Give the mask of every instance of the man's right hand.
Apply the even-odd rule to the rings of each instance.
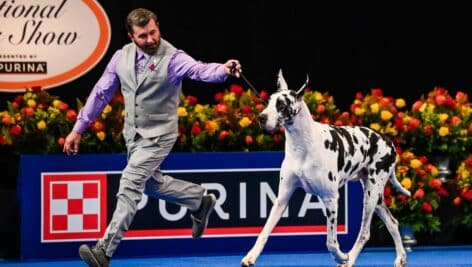
[[[73,131],[72,132],[71,131],[67,137],[66,137],[63,149],[63,153],[64,152],[68,155],[74,154],[72,155],[74,155],[78,153],[80,141],[81,139],[81,134]]]

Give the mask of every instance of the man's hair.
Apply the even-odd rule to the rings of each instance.
[[[142,27],[148,24],[152,18],[158,25],[157,17],[155,13],[147,9],[142,8],[138,8],[133,10],[128,14],[126,21],[126,29],[128,33],[133,34],[133,26],[138,26]]]

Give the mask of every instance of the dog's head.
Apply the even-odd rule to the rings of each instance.
[[[289,90],[281,70],[279,70],[277,84],[278,90],[270,96],[267,106],[259,115],[259,120],[261,127],[269,131],[272,131],[279,128],[279,127],[292,124],[295,116],[300,112],[303,99],[304,90],[308,84],[308,75],[306,81],[298,91]]]

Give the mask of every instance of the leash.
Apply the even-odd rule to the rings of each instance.
[[[263,103],[267,105],[267,101],[262,98],[260,93],[252,84],[246,77],[243,73],[239,73],[240,76],[244,81],[256,95],[256,96],[260,98]],[[236,71],[236,63],[234,63],[233,66],[230,71],[233,75]]]

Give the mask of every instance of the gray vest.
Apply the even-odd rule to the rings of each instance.
[[[174,85],[170,83],[167,76],[168,66],[171,57],[177,49],[161,38],[160,44],[157,51],[150,59],[141,77],[140,81],[137,81],[135,67],[136,50],[137,46],[133,43],[125,45],[117,62],[116,70],[121,84],[121,90],[123,94],[126,114],[125,114],[123,135],[126,141],[132,140],[137,132],[143,137],[148,138],[170,134],[178,135],[178,122],[177,109],[180,101],[181,83]]]

